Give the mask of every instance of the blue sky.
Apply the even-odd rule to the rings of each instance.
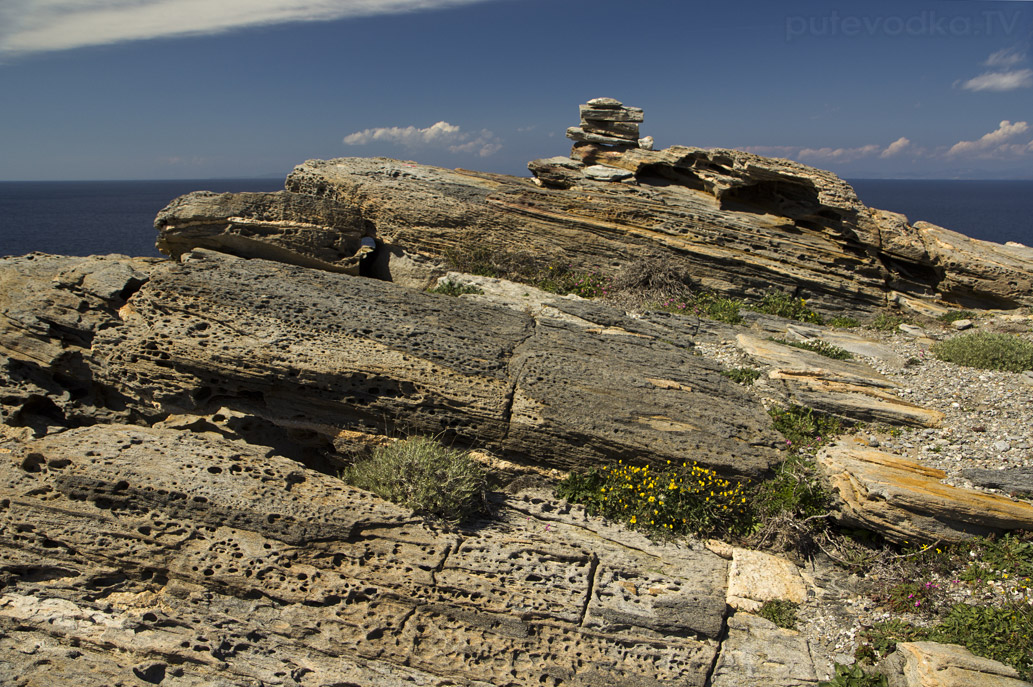
[[[658,144],[737,148],[801,161],[852,178],[1033,178],[1033,2],[859,2],[636,0],[0,0],[0,180],[139,179],[281,176],[305,159],[350,156],[388,156],[444,166],[526,175],[527,160],[570,153],[564,129],[578,124],[577,105],[592,97],[609,96],[645,109],[643,132]]]

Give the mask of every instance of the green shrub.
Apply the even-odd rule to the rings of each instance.
[[[844,349],[819,339],[800,341],[777,339],[772,338],[771,340],[793,347],[814,352],[831,359],[843,360],[852,359],[853,355]]]
[[[655,305],[658,309],[677,314],[691,315],[732,324],[738,324],[742,322],[740,311],[743,302],[734,299],[722,297],[708,292],[700,292],[687,299],[668,298]]]
[[[793,452],[775,470],[774,477],[761,483],[756,490],[754,502],[754,512],[761,521],[770,521],[786,517],[797,519],[802,519],[827,513],[830,509],[831,497],[820,476],[815,462],[809,455]]]
[[[852,328],[860,326],[861,322],[855,318],[847,316],[837,316],[832,318],[828,322],[829,325],[835,328]]]
[[[890,331],[898,329],[899,325],[906,323],[907,319],[899,315],[895,315],[886,313],[881,313],[869,324],[873,328],[882,331]]]
[[[1015,335],[984,332],[975,332],[956,336],[933,345],[932,353],[941,360],[973,368],[1017,372],[1033,369],[1033,343]]]
[[[551,265],[545,269],[541,275],[531,280],[532,285],[545,291],[561,295],[572,294],[585,298],[596,298],[609,295],[613,278],[603,276],[595,272],[574,270],[572,265]]]
[[[772,418],[775,429],[786,438],[787,446],[793,449],[816,448],[829,440],[843,431],[842,423],[838,418],[816,412],[811,409],[800,406],[790,406],[786,408],[774,408],[769,410],[769,414]]]
[[[461,284],[448,280],[438,284],[438,286],[427,290],[430,292],[442,294],[455,297],[466,294],[483,294],[483,290],[474,285]]]
[[[477,512],[485,503],[486,481],[484,472],[468,453],[447,448],[434,439],[425,437],[414,437],[375,448],[371,457],[346,468],[341,475],[342,479],[352,485],[409,508],[418,513],[432,515],[454,523]]]
[[[951,310],[938,317],[938,320],[946,324],[950,324],[956,321],[964,319],[971,319],[977,317],[975,312],[964,310]]]
[[[849,666],[835,663],[835,674],[831,680],[819,682],[817,687],[887,687],[888,681],[884,675],[866,673],[860,665],[856,664]]]
[[[794,602],[786,600],[771,600],[764,603],[758,611],[758,615],[769,620],[779,627],[787,629],[795,629],[797,621],[796,615],[799,605]]]
[[[957,603],[951,608],[942,622],[930,627],[919,627],[899,619],[878,623],[861,633],[862,646],[857,650],[861,655],[873,658],[883,657],[893,652],[898,642],[929,641],[960,644],[976,655],[1002,662],[1015,668],[1027,680],[1033,676],[1033,607],[1026,603],[1015,603],[1002,608]]]
[[[892,652],[897,642],[926,640],[964,645],[975,654],[1004,662],[1014,667],[1028,679],[1033,675],[1033,608],[1030,604],[1029,580],[1033,573],[1033,538],[1027,533],[1012,533],[999,537],[979,537],[951,544],[918,546],[897,556],[892,576],[898,581],[873,597],[896,612],[908,611],[937,621],[925,628],[900,618],[878,623],[862,632],[858,656],[875,660]],[[977,585],[987,584],[989,602],[979,606],[956,603],[945,609],[945,603],[950,597],[941,580],[952,580],[951,584],[975,585],[974,598],[981,598]]]
[[[760,312],[778,316],[794,320],[816,324],[824,324],[824,317],[807,307],[805,299],[795,297],[787,293],[773,291],[765,294],[759,303],[750,305],[750,309]]]
[[[960,644],[967,647],[974,654],[1002,662],[1017,669],[1025,680],[1033,676],[1033,607],[1026,603],[1017,603],[1001,608],[957,604],[953,606],[945,619],[929,631],[930,639],[938,642]]]
[[[726,377],[739,384],[749,385],[756,381],[761,375],[760,371],[753,368],[745,367],[740,367],[722,371],[721,374]]]
[[[583,503],[590,514],[598,514],[645,531],[652,536],[664,538],[680,534],[693,534],[701,537],[728,534],[743,534],[751,528],[753,521],[752,512],[747,503],[745,485],[721,478],[715,471],[698,466],[695,462],[655,469],[648,466],[631,466],[619,461],[618,465],[586,473],[573,473],[556,487],[556,494],[572,502]]]

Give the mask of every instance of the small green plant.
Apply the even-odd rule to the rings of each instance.
[[[1026,603],[1017,603],[1001,608],[963,604],[954,605],[944,620],[930,631],[930,639],[943,643],[963,644],[974,654],[1002,662],[1016,668],[1025,680],[1033,676],[1033,607]]]
[[[843,431],[842,423],[838,418],[816,412],[809,408],[794,405],[786,408],[774,408],[769,410],[769,414],[772,418],[775,429],[785,437],[787,447],[794,449],[816,448],[822,445]]]
[[[505,256],[483,244],[464,244],[459,248],[451,248],[445,251],[444,257],[448,265],[454,270],[465,273],[496,278],[501,277],[508,271]]]
[[[732,324],[738,324],[742,322],[742,317],[740,313],[742,302],[734,299],[723,297],[707,292],[699,292],[688,298],[667,298],[655,305],[658,309],[677,314],[691,315]]]
[[[466,294],[483,294],[483,290],[475,285],[457,283],[451,280],[447,280],[440,283],[435,287],[427,290],[431,293],[437,293],[455,297]]]
[[[772,291],[765,294],[759,303],[751,304],[750,309],[760,312],[778,316],[798,321],[816,324],[824,324],[824,318],[818,313],[807,307],[805,299],[795,297],[788,293]]]
[[[713,470],[688,462],[656,469],[649,466],[631,466],[619,461],[617,465],[585,473],[573,473],[556,487],[557,495],[569,501],[584,504],[590,514],[601,515],[645,531],[652,536],[666,538],[675,535],[693,534],[698,536],[741,535],[751,528],[753,521],[752,511],[747,503],[746,485],[722,478]]]
[[[974,368],[1003,371],[1020,372],[1033,369],[1033,343],[1016,335],[985,332],[980,331],[956,336],[933,345],[932,352],[940,360]]]
[[[969,581],[998,580],[1012,578],[1033,578],[1033,541],[1026,535],[1009,533],[999,538],[979,538],[961,545],[956,545],[956,548],[964,547],[968,552],[968,565],[958,578]]]
[[[889,331],[896,330],[900,325],[906,323],[907,319],[901,316],[887,313],[881,313],[869,324],[873,328],[882,331]]]
[[[892,586],[887,594],[886,601],[895,612],[915,612],[930,613],[936,610],[936,606],[943,596],[941,587],[937,582],[928,581],[921,583],[912,581],[908,581]]]
[[[758,611],[758,615],[769,620],[779,627],[787,629],[795,629],[797,621],[797,612],[799,605],[793,601],[775,599],[765,602]]]
[[[761,372],[757,369],[746,367],[739,367],[722,371],[721,374],[726,377],[739,384],[746,385],[752,385],[761,376]]]
[[[851,328],[858,327],[862,324],[859,320],[853,317],[845,316],[837,316],[829,319],[828,324],[835,328]]]
[[[756,490],[754,508],[759,521],[770,523],[778,523],[786,518],[799,519],[817,518],[830,511],[831,495],[820,477],[813,456],[816,449],[829,441],[843,430],[838,419],[817,413],[808,408],[792,406],[788,408],[777,408],[769,410],[774,426],[784,437],[788,452],[786,458],[776,469],[773,477],[761,483]],[[814,526],[819,526],[821,522],[814,522]]]
[[[836,663],[834,669],[834,675],[831,680],[819,682],[819,687],[888,687],[888,681],[885,675],[866,673],[861,666],[856,663],[850,666]]]
[[[813,459],[808,455],[792,451],[787,458],[775,470],[774,477],[761,483],[756,490],[754,508],[758,518],[763,521],[772,521],[781,517],[788,517],[804,519],[826,513],[830,510],[831,496],[819,476],[817,467]]]
[[[477,512],[484,505],[486,493],[486,479],[483,469],[468,453],[447,448],[433,438],[417,436],[374,449],[371,458],[357,462],[343,471],[340,477],[348,483],[418,512],[438,517],[450,522],[457,522]]]
[[[1033,573],[1033,539],[1028,533],[1017,532],[998,537],[978,537],[962,542],[947,544],[926,544],[911,547],[895,557],[893,575],[898,581],[873,596],[876,600],[885,603],[896,613],[906,612],[924,617],[935,622],[924,628],[902,618],[893,618],[863,631],[857,657],[874,660],[893,652],[897,642],[926,640],[962,644],[975,654],[1013,665],[1026,679],[1033,676],[1033,607],[1030,603],[1030,578]],[[985,584],[987,602],[978,606],[960,603],[945,606],[950,596],[942,586],[964,584],[977,588]]]
[[[853,355],[844,349],[819,339],[800,341],[777,339],[772,338],[771,340],[793,347],[814,352],[831,359],[843,360],[852,359]]]
[[[951,310],[938,317],[938,320],[946,324],[950,324],[956,321],[964,319],[972,319],[977,316],[975,312],[964,310]]]
[[[609,295],[611,290],[612,278],[603,276],[595,272],[575,270],[572,265],[549,265],[542,275],[531,281],[533,285],[545,291],[562,295],[572,294],[585,298],[597,298]]]

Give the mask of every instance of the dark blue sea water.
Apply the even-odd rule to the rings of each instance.
[[[74,255],[120,253],[136,256],[155,256],[153,220],[158,211],[175,197],[197,189],[225,192],[282,190],[283,180],[263,178],[206,180],[61,182],[0,182],[0,255],[19,255],[35,251]],[[869,206],[905,213],[912,221],[925,220],[977,238],[999,242],[1014,241],[1033,246],[1033,181],[851,180],[861,200]]]
[[[35,251],[58,254],[81,255],[121,253],[133,256],[160,256],[154,246],[156,235],[153,224],[156,214],[173,199],[190,191],[207,190],[219,192],[274,191],[283,189],[283,179],[257,179],[181,180],[171,181],[80,181],[58,182],[0,182],[0,255],[19,255]]]
[[[871,207],[903,213],[913,222],[926,221],[980,239],[1002,243],[1012,240],[1033,247],[1033,181],[987,181],[927,180],[847,180],[854,188],[862,202]]]

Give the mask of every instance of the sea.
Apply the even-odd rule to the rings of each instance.
[[[35,252],[72,255],[120,253],[132,256],[160,256],[154,246],[156,234],[153,223],[156,213],[177,196],[200,189],[218,192],[273,191],[284,188],[280,178],[155,181],[0,182],[0,256],[19,255]],[[859,179],[849,180],[864,203],[872,207],[903,213],[912,221],[924,220],[979,239],[1001,243],[1012,241],[1033,246],[1033,181],[880,180]]]

